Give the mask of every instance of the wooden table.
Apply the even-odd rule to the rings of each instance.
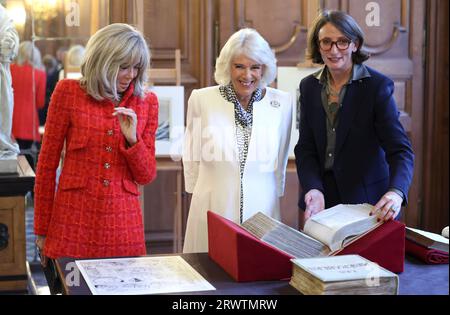
[[[210,259],[206,253],[199,254],[181,254],[180,256],[184,259],[208,281],[217,289],[213,291],[189,292],[181,293],[184,295],[240,295],[244,296],[249,295],[299,295],[298,291],[289,285],[288,281],[265,281],[237,283],[221,268],[214,262]],[[407,257],[405,263],[405,271],[399,275],[400,281],[400,295],[423,294],[443,294],[448,295],[449,290],[448,281],[448,265],[426,265],[411,257]],[[74,268],[74,259],[62,258],[56,261],[59,276],[62,279],[73,276]],[[64,283],[64,293],[70,295],[90,295],[91,293],[86,283],[81,274],[79,286],[69,286]],[[71,262],[70,268],[65,268]]]

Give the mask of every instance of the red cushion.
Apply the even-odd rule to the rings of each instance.
[[[337,254],[340,255],[357,254],[376,263],[392,272],[399,273],[403,272],[404,268],[405,250],[405,225],[397,221],[388,221],[374,230],[360,238],[360,239],[344,248],[344,249]]]
[[[406,239],[405,248],[407,253],[419,259],[427,264],[448,264],[449,255],[445,252],[433,249],[429,249],[414,242]]]
[[[292,273],[292,265],[290,261],[293,257],[261,241],[235,223],[220,216],[209,210],[207,215],[208,223],[208,235],[209,257],[223,268],[234,280],[239,282],[265,280],[280,280],[290,278]]]
[[[224,269],[237,282],[265,280],[278,280],[290,278],[292,274],[292,265],[290,261],[293,257],[268,244],[264,243],[235,223],[209,210],[207,214],[208,226],[209,257]],[[338,255],[351,254],[358,254],[372,261],[393,272],[402,272],[404,267],[405,245],[405,226],[397,221],[389,221],[343,249]]]

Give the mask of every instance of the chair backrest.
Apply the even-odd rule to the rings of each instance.
[[[64,78],[74,79],[78,79],[82,76],[80,67],[78,67],[66,65],[63,70],[64,72]]]
[[[180,49],[175,49],[175,68],[152,68],[148,70],[149,82],[148,80],[149,85],[153,85],[156,83],[163,83],[161,84],[174,83],[178,86],[181,85],[181,54]]]
[[[74,79],[79,79],[82,77],[81,73],[81,69],[80,65],[75,65],[70,63],[69,60],[69,56],[66,54],[64,57],[63,77],[65,80],[65,78]]]

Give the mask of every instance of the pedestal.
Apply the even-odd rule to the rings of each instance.
[[[17,172],[18,164],[17,159],[0,159],[0,174],[17,174]]]
[[[28,276],[26,265],[26,244],[25,221],[25,196],[28,192],[33,190],[34,184],[34,173],[24,156],[18,156],[17,174],[0,174],[0,292],[27,292]]]

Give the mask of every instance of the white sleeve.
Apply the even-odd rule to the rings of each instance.
[[[185,185],[185,189],[188,193],[192,193],[196,184],[198,176],[201,153],[201,121],[200,106],[197,93],[197,90],[193,90],[189,98],[188,102],[186,126],[183,149],[183,161]]]
[[[295,100],[290,94],[287,100],[287,104],[282,104],[286,106],[285,107],[283,113],[283,121],[284,123],[282,127],[280,138],[281,143],[279,147],[278,159],[277,176],[277,183],[278,181],[277,189],[277,193],[280,198],[284,195],[286,175],[286,171],[288,160],[289,151],[291,135],[292,122],[293,108]]]

